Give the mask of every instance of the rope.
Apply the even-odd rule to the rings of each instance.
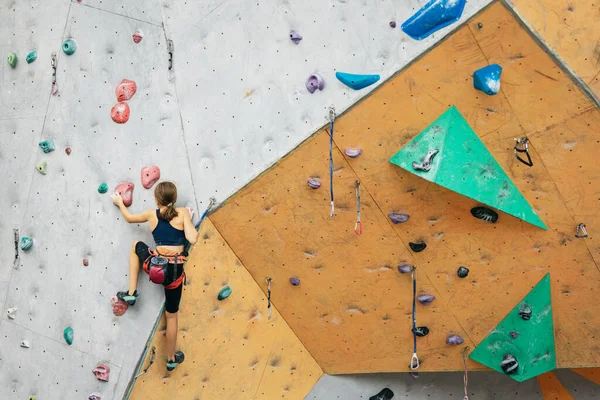
[[[360,191],[360,181],[356,179],[355,193],[357,201],[357,220],[355,224],[354,230],[356,234],[361,235],[363,230],[363,227],[361,219],[361,212]]]
[[[464,396],[463,400],[469,400],[468,393],[468,377],[467,366],[466,361],[468,357],[468,354],[465,354],[469,351],[469,346],[466,346],[461,352],[462,357],[464,366]]]
[[[333,172],[334,168],[333,157],[333,147],[334,125],[334,121],[336,116],[334,107],[330,105],[329,112],[330,127],[329,131],[330,141],[329,152],[330,186],[331,208],[330,213],[330,217],[333,218],[335,211],[334,202],[333,179]]]
[[[413,350],[414,350],[410,366],[411,370],[415,370],[419,368],[420,362],[419,364],[419,359],[417,355],[417,345],[416,322],[416,277],[415,275],[416,267],[413,266],[411,276],[413,284],[413,294],[412,317],[412,321],[413,343]]]

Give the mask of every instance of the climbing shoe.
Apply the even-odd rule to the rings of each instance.
[[[488,222],[495,223],[498,219],[498,214],[494,211],[486,207],[484,207],[479,206],[471,209],[471,213],[474,217]]]
[[[184,354],[182,351],[178,351],[176,352],[175,353],[175,359],[176,360],[172,361],[167,360],[167,362],[166,367],[167,371],[173,371],[179,364],[183,363],[183,362],[185,358]]]
[[[379,393],[375,395],[370,397],[369,400],[390,400],[392,399],[394,395],[393,391],[388,388],[383,388]]]
[[[130,306],[131,306],[135,305],[137,297],[139,296],[139,294],[136,289],[133,295],[130,295],[128,291],[122,291],[117,293],[117,298],[118,298],[124,301]]]

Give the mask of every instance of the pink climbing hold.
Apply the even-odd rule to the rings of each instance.
[[[127,122],[129,118],[130,114],[130,109],[128,104],[124,102],[119,102],[112,107],[111,112],[110,111],[112,120],[118,124],[122,124]]]
[[[66,147],[65,149],[65,153],[68,155],[70,155],[72,150],[71,149],[70,147]]]
[[[121,102],[129,100],[133,97],[137,90],[137,86],[135,82],[124,78],[116,88],[115,91],[118,101]]]
[[[132,36],[134,43],[140,43],[143,38],[143,33],[141,30],[137,30]]]
[[[86,258],[85,257],[82,261],[83,266],[87,266],[85,267],[89,266],[89,260]]]
[[[150,189],[160,178],[160,171],[159,166],[154,165],[150,166],[142,167],[141,176],[142,184],[145,189]]]
[[[132,204],[133,196],[134,184],[131,182],[126,182],[119,184],[115,189],[115,193],[118,193],[122,197],[124,205],[128,207]]]
[[[111,296],[111,302],[113,309],[113,311],[114,315],[118,316],[122,316],[127,311],[128,307],[128,305],[126,301],[120,299],[115,296]]]
[[[97,366],[97,367],[93,369],[93,373],[94,373],[97,379],[106,382],[110,381],[109,380],[110,369],[106,364],[102,363]]]

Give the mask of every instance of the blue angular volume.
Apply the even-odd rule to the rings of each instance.
[[[337,72],[336,75],[337,79],[349,87],[355,90],[359,90],[369,86],[379,81],[380,77],[379,75],[362,75],[352,74],[341,72]]]
[[[500,78],[502,70],[502,67],[497,64],[492,64],[490,65],[475,71],[473,75],[473,81],[475,89],[482,91],[489,95],[494,95],[498,93],[500,89]]]
[[[431,0],[411,17],[402,24],[402,30],[413,39],[421,40],[427,37],[433,33],[457,21],[461,16],[465,6],[466,0]]]

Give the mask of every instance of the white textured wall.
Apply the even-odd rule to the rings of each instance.
[[[0,257],[0,299],[3,309],[18,307],[17,318],[10,321],[3,312],[0,324],[0,399],[23,399],[35,393],[38,399],[82,399],[95,392],[107,399],[122,397],[163,300],[161,288],[141,279],[140,303],[119,318],[112,315],[109,297],[127,286],[127,255],[133,239],[151,240],[147,231],[124,223],[108,194],[99,195],[95,188],[105,180],[112,190],[121,181],[132,180],[136,185],[132,210],[139,211],[152,205],[152,193],[143,189],[138,175],[143,165],[159,164],[163,177],[179,183],[181,203],[191,202],[202,210],[211,195],[224,200],[326,123],[327,107],[333,104],[340,113],[377,86],[355,92],[335,80],[335,71],[381,74],[382,82],[448,33],[456,24],[418,43],[405,36],[398,26],[426,1],[227,0],[223,1],[139,0],[128,2],[109,0],[84,0],[80,3],[56,0],[0,1],[1,73],[0,100],[0,182],[5,190],[0,197]],[[137,81],[138,92],[130,102],[131,120],[123,126],[110,120],[110,108],[116,103],[114,88],[124,77]],[[11,268],[14,255],[12,229],[16,227],[36,241],[30,252],[23,254],[19,269]],[[326,80],[326,90],[310,95],[304,87],[306,77],[317,70]],[[91,371],[98,362],[108,362],[112,369],[110,383],[97,382]],[[57,51],[59,96],[50,96],[51,75],[50,52]],[[175,81],[168,80],[166,37],[175,41]],[[72,36],[78,43],[77,52],[69,58],[59,50],[63,39]],[[58,150],[45,155],[37,145],[38,141],[54,137]],[[470,0],[462,18],[465,20],[490,0]],[[75,328],[75,341],[71,347],[62,340],[62,331],[67,324]],[[17,51],[20,61],[13,71],[4,60],[9,51]],[[34,164],[46,159],[49,173],[44,177],[35,171]],[[27,52],[36,48],[39,59],[29,66],[24,60]],[[287,36],[293,28],[305,37],[297,46]],[[141,43],[134,44],[130,36],[139,28],[145,33]],[[18,343],[25,338],[31,342],[31,349],[19,348]],[[165,368],[161,356],[152,368]],[[399,23],[395,30],[387,25],[392,18]],[[82,267],[81,259],[90,258],[90,266]],[[70,157],[64,153],[65,145],[73,148]]]

